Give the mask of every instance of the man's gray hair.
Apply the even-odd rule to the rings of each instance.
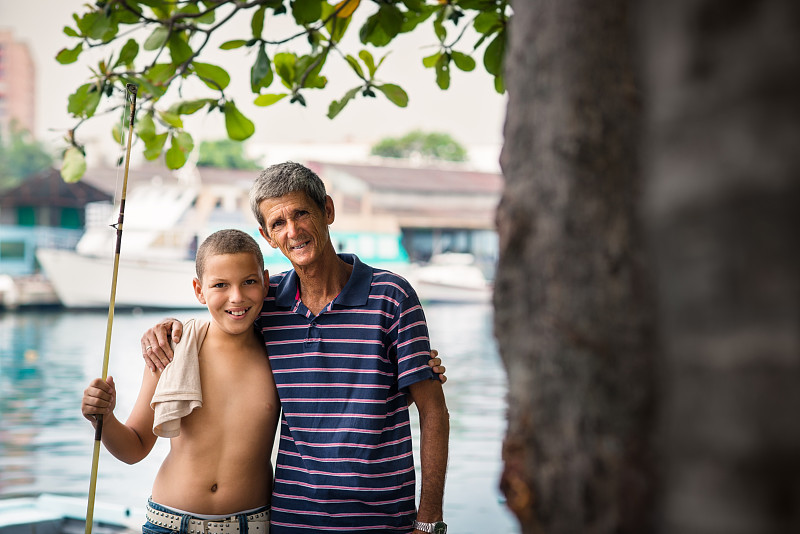
[[[260,203],[267,199],[278,198],[293,192],[299,191],[303,192],[324,211],[327,193],[324,184],[317,174],[303,165],[291,161],[271,166],[262,171],[251,187],[249,195],[250,207],[261,228],[268,234],[265,221],[259,209]]]

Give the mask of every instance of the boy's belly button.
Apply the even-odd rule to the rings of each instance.
[[[215,483],[210,487],[211,492],[216,492],[218,488],[217,484]]]

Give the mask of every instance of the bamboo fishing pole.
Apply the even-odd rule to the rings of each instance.
[[[126,100],[130,94],[130,108],[129,123],[122,190],[121,190],[119,214],[117,224],[113,225],[116,229],[116,240],[108,314],[102,373],[102,379],[106,380],[108,371],[111,336],[113,321],[121,244],[129,167],[135,116],[136,101],[138,85],[128,83],[126,87]],[[91,534],[92,528],[99,457],[102,434],[103,417],[100,413],[96,418],[96,424],[89,495],[87,506],[85,534]]]

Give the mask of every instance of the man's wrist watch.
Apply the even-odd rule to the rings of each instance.
[[[447,530],[447,526],[445,522],[439,521],[431,523],[426,523],[420,522],[415,520],[413,524],[414,529],[429,533],[436,534],[446,534]]]

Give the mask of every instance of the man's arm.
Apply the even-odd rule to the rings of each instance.
[[[163,370],[172,359],[173,353],[170,343],[170,338],[176,343],[180,342],[183,324],[178,319],[172,318],[166,318],[152,328],[146,331],[142,337],[140,342],[143,356],[145,363],[152,373],[157,370]]]
[[[420,452],[422,476],[420,502],[416,519],[421,522],[435,522],[443,519],[443,496],[448,457],[449,435],[449,416],[441,383],[437,380],[423,380],[410,385],[409,389],[417,406],[420,418],[421,440]]]

